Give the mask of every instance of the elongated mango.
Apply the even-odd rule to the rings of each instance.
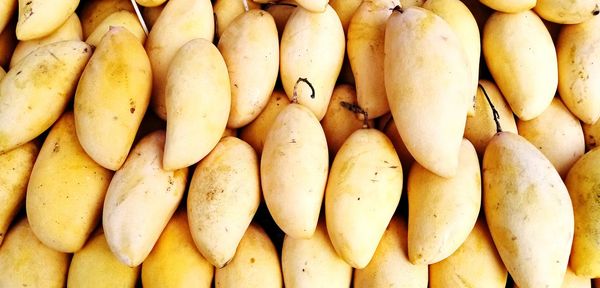
[[[86,40],[89,36],[105,18],[114,13],[123,10],[135,13],[135,11],[130,0],[95,0],[93,1],[84,1],[81,6],[80,17],[82,25],[83,37]]]
[[[600,1],[596,0],[577,0],[573,1],[561,0],[537,0],[534,10],[540,17],[548,21],[561,24],[579,24],[592,18],[600,12]]]
[[[39,240],[47,246],[55,250],[70,253],[78,251],[82,247],[100,220],[102,205],[113,172],[101,166],[88,156],[80,145],[75,132],[75,123],[72,112],[66,112],[51,129],[41,149],[31,173],[27,191],[26,204],[27,216],[32,230]]]
[[[196,168],[190,184],[187,203],[191,234],[198,249],[210,263],[219,268],[223,267],[233,258],[239,243],[258,208],[261,198],[259,168],[258,159],[255,152],[250,145],[235,137],[224,137],[208,156],[199,163]]]
[[[509,13],[518,13],[526,11],[532,8],[536,5],[537,0],[479,0],[480,2],[493,9],[500,12]]]
[[[509,273],[519,287],[560,287],[566,271],[573,239],[574,225],[573,207],[567,189],[560,176],[549,160],[534,146],[521,136],[508,132],[501,132],[492,138],[485,151],[483,162],[483,201],[486,218],[494,243]]]
[[[48,35],[61,26],[75,11],[79,4],[80,0],[64,0],[58,1],[36,0],[18,0],[19,5],[18,8],[19,13],[16,29],[16,35],[19,40],[24,41],[43,37]]]
[[[62,41],[41,47],[27,56],[10,70],[0,82],[0,142],[0,153],[6,152],[32,140],[46,130],[59,118],[72,96],[80,76],[92,53],[90,46],[81,41]]]
[[[412,7],[393,13],[387,23],[385,34],[385,48],[384,71],[386,92],[393,117],[399,133],[408,150],[419,164],[436,174],[445,177],[451,177],[456,174],[460,147],[469,104],[472,100],[471,74],[468,59],[460,41],[447,22],[432,12],[418,7]],[[424,83],[436,83],[433,85],[424,85]]]
[[[218,36],[221,37],[224,32],[227,28],[237,17],[245,12],[244,2],[248,3],[247,4],[249,9],[260,9],[260,4],[253,2],[255,1],[226,0],[215,0],[213,7],[215,17],[216,25],[215,29]]]
[[[327,142],[322,127],[312,112],[304,106],[294,103],[288,105],[275,119],[265,140],[260,163],[261,183],[265,202],[275,222],[289,237],[304,238],[311,237],[316,228],[326,186],[329,164]]]
[[[173,171],[167,171],[162,168],[162,163],[165,133],[159,130],[146,136],[135,146],[123,167],[116,172],[110,184],[105,198],[102,221],[104,230],[109,247],[121,262],[131,267],[141,264],[148,255],[182,199],[185,188],[187,176],[187,168]]]
[[[369,262],[373,256],[380,240],[393,215],[400,200],[403,182],[402,166],[391,142],[383,133],[375,129],[358,129],[344,143],[338,152],[333,162],[331,169],[325,196],[325,208],[327,228],[332,244],[339,255],[354,268],[364,268]]]
[[[191,41],[184,45],[174,57],[166,79],[165,102],[167,113],[166,139],[163,165],[166,170],[178,169],[190,166],[205,157],[218,143],[226,127],[231,105],[231,95],[230,82],[226,65],[217,48],[207,40],[200,38]],[[198,58],[197,55],[204,55]]]
[[[295,97],[299,103],[309,108],[316,116],[319,121],[324,117],[337,79],[341,69],[345,50],[345,39],[343,29],[336,12],[328,5],[323,13],[311,12],[301,7],[296,8],[288,20],[283,33],[280,45],[280,75],[285,92],[292,101]],[[298,79],[306,79],[299,84]]]

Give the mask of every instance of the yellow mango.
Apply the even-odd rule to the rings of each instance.
[[[83,39],[87,39],[89,36],[104,19],[115,12],[122,10],[131,11],[129,12],[135,13],[134,9],[130,0],[94,0],[92,1],[84,1],[80,14],[83,34]]]
[[[579,276],[574,273],[571,268],[568,268],[563,281],[561,288],[591,288],[591,279],[586,277]]]
[[[188,193],[187,207],[191,233],[200,253],[212,264],[218,268],[225,266],[233,257],[240,241],[249,225],[260,204],[261,196],[258,160],[255,152],[250,145],[235,137],[224,137],[217,145],[208,156],[203,159],[197,166],[191,181]]]
[[[250,123],[241,129],[240,134],[240,138],[252,146],[259,156],[262,155],[263,145],[271,126],[281,111],[290,104],[290,102],[287,96],[284,92],[275,89],[262,112]]]
[[[91,47],[83,42],[75,40],[58,42],[44,46],[30,54],[12,68],[0,82],[0,107],[4,107],[0,112],[0,153],[4,153],[32,140],[49,128],[60,116],[70,100],[72,96],[80,76],[92,53]]]
[[[0,155],[0,203],[4,203],[0,207],[0,245],[1,245],[11,223],[19,211],[26,196],[27,186],[34,163],[38,154],[38,148],[35,142],[29,142],[10,151]]]
[[[284,108],[274,120],[265,139],[260,163],[261,183],[265,202],[271,215],[278,226],[288,235],[295,238],[307,238],[312,236],[316,228],[326,186],[329,164],[327,143],[323,129],[314,114],[309,109],[299,104],[293,103]]]
[[[156,287],[160,288],[173,287],[201,287],[210,288],[214,273],[214,267],[199,253],[194,244],[188,224],[188,217],[184,210],[174,214],[158,240],[152,251],[142,265],[142,283],[144,287],[151,288]]]
[[[24,218],[12,226],[7,235],[3,245],[0,248],[0,287],[37,287],[60,288],[65,286],[69,264],[69,254],[59,252],[45,246],[38,240],[30,229],[28,221]]]
[[[329,5],[335,10],[337,14],[340,19],[342,26],[346,34],[348,33],[349,23],[350,25],[351,20],[359,7],[365,1],[361,0],[330,0]]]
[[[159,117],[166,120],[165,92],[167,81],[167,76],[170,64],[180,48],[191,40],[198,38],[202,38],[212,42],[214,35],[214,19],[212,6],[210,0],[170,0],[165,7],[154,24],[149,34],[145,45],[152,67],[153,82],[152,99],[152,107]]]
[[[311,12],[316,13],[322,13],[327,10],[329,0],[295,0],[296,3],[301,7]]]
[[[281,39],[285,26],[291,14],[294,12],[297,5],[294,1],[281,1],[271,5],[267,5],[264,9],[272,15],[275,21],[278,32],[279,38]],[[237,0],[229,0],[232,1],[239,1]]]
[[[325,208],[327,228],[332,243],[339,255],[354,268],[364,268],[372,258],[379,242],[394,213],[401,197],[403,182],[402,166],[391,142],[383,133],[375,129],[359,129],[349,136],[336,155],[331,168],[325,195]]]
[[[206,156],[218,143],[226,127],[231,105],[231,96],[230,81],[224,60],[217,48],[210,42],[201,38],[197,38],[184,45],[174,57],[166,79],[165,100],[167,115],[166,139],[163,165],[166,170],[180,169],[196,163]],[[204,55],[198,58],[197,55]]]
[[[372,259],[366,267],[362,269],[356,269],[354,273],[354,288],[387,287],[403,287],[426,288],[428,284],[428,265],[416,265],[411,263],[408,258],[407,247],[407,226],[404,220],[394,217],[391,221],[383,235]]]
[[[556,46],[558,63],[558,91],[562,100],[572,113],[585,123],[590,125],[596,122],[600,117],[600,63],[594,59],[600,59],[600,50],[595,48],[600,42],[600,35],[597,33],[600,29],[600,17],[595,17],[582,23],[573,25],[567,25],[563,26],[560,32]]]
[[[93,235],[83,248],[74,254],[70,264],[67,282],[67,288],[88,287],[92,288],[111,287],[128,287],[133,288],[136,284],[141,267],[130,267],[120,262],[110,250],[103,232],[99,231]]]
[[[39,240],[47,246],[55,250],[67,253],[75,252],[82,248],[89,236],[95,228],[100,219],[104,197],[112,176],[112,171],[106,169],[95,162],[87,155],[79,143],[75,130],[75,122],[72,112],[66,112],[53,126],[43,144],[32,171],[27,189],[26,204],[27,216],[32,230]]]
[[[87,38],[85,42],[93,46],[98,46],[102,39],[111,28],[111,27],[115,27],[120,26],[126,29],[134,35],[139,41],[143,45],[146,39],[146,34],[142,27],[136,14],[126,10],[121,10],[111,14],[105,18]]]
[[[16,35],[19,40],[24,41],[44,37],[50,34],[61,26],[75,11],[79,4],[80,0],[45,1],[47,0],[18,0],[18,20],[16,28]]]
[[[213,6],[214,13],[216,22],[216,33],[220,38],[226,29],[237,17],[245,12],[244,0],[220,0],[216,0]],[[245,0],[249,9],[260,9],[260,5],[249,0]]]
[[[507,279],[507,272],[495,247],[488,228],[484,220],[480,218],[466,240],[452,255],[445,259],[429,266],[430,276],[430,288],[456,287],[458,288],[479,287],[502,288],[506,287]]]
[[[231,108],[227,125],[231,128],[240,128],[251,122],[259,115],[266,105],[273,91],[277,80],[279,68],[279,43],[276,25],[272,16],[263,10],[254,9],[244,13],[232,21],[219,40],[218,48],[222,55],[227,67],[231,84]]]
[[[567,190],[560,176],[549,160],[534,146],[521,136],[508,132],[501,132],[492,138],[485,151],[483,162],[483,205],[489,229],[502,260],[516,284],[523,288],[532,287],[560,287],[566,271],[573,238],[574,224],[573,207]]]
[[[451,177],[456,174],[458,159],[469,104],[472,100],[471,76],[468,59],[460,41],[448,23],[431,11],[416,7],[410,7],[404,10],[392,13],[388,21],[385,33],[385,48],[384,71],[386,91],[390,107],[397,129],[407,148],[418,163],[434,173],[443,177]],[[435,83],[435,85],[426,85],[422,83]]]
[[[319,121],[324,117],[337,79],[342,66],[345,50],[345,39],[343,29],[336,13],[330,6],[326,6],[325,12],[319,13],[311,12],[301,7],[296,8],[288,20],[283,33],[280,45],[280,75],[285,92],[292,101],[295,97],[299,104],[305,105],[314,113]],[[305,80],[301,82],[297,82],[301,79]]]
[[[331,243],[328,236],[325,223],[321,220],[313,236],[307,239],[302,239],[285,236],[282,249],[282,269],[285,286],[289,288],[302,287],[332,287],[349,288],[352,278],[352,267],[345,262],[342,258],[338,256]]]
[[[107,242],[111,250],[121,262],[131,267],[141,264],[151,251],[163,230],[179,204],[184,194],[188,170],[187,168],[173,171],[167,171],[162,168],[162,163],[165,133],[159,130],[144,137],[133,149],[123,167],[116,172],[110,184],[105,198],[102,221]]]
[[[515,119],[510,107],[495,84],[488,80],[480,80],[474,104],[475,111],[473,116],[467,117],[467,119],[464,133],[464,137],[472,143],[481,158],[488,143],[497,132],[496,122],[494,116],[494,111],[498,112],[498,122],[502,131],[515,133],[518,133]]]
[[[362,3],[351,18],[348,30],[348,41],[347,45],[348,57],[356,85],[357,104],[368,113],[369,118],[376,118],[390,111],[385,89],[384,78],[384,43],[386,23],[392,13],[391,9],[400,3],[396,0],[369,0]]]
[[[534,11],[542,18],[548,21],[561,24],[577,24],[589,20],[600,13],[600,1],[596,0],[578,0],[574,1],[562,0],[537,0],[536,6],[534,7]]]
[[[583,131],[579,121],[573,114],[572,115],[559,98],[554,98],[551,104],[540,116],[528,121],[519,120],[517,124],[519,134],[539,149],[550,161],[561,176],[565,177],[571,167],[585,152],[585,141]]]
[[[26,56],[38,48],[47,44],[69,40],[82,40],[82,30],[80,21],[76,13],[74,13],[58,28],[50,34],[44,37],[26,41],[20,41],[15,48],[12,55],[10,65],[11,69],[13,67]]]
[[[279,288],[283,286],[279,257],[275,247],[268,236],[261,227],[255,224],[251,224],[241,240],[238,248],[234,257],[228,265],[215,271],[215,288],[244,287],[252,287]]]
[[[159,6],[166,2],[168,0],[136,0],[137,4],[138,4],[145,7],[154,7]]]
[[[537,0],[479,0],[480,2],[493,9],[500,12],[509,13],[518,13],[526,11],[532,9],[536,4]]]
[[[486,23],[482,35],[482,47],[485,60],[493,78],[515,114],[522,120],[530,120],[540,115],[550,104],[556,92],[558,81],[557,56],[551,36],[540,18],[532,11],[528,10],[520,13],[508,14],[497,12],[491,15]]]

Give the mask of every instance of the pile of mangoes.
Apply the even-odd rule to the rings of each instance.
[[[600,147],[600,40],[600,0],[179,0],[0,0],[0,287],[433,287],[517,287],[525,288],[592,287],[593,278],[600,278]]]

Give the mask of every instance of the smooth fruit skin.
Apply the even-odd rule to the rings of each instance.
[[[84,1],[79,14],[82,25],[83,37],[86,40],[89,36],[105,18],[114,13],[123,10],[135,13],[134,8],[130,0],[97,0],[93,1]]]
[[[574,115],[586,124],[590,125],[596,122],[600,117],[600,62],[594,60],[600,58],[600,49],[596,49],[600,43],[600,35],[597,33],[600,29],[600,17],[595,17],[579,24],[562,26],[556,46],[558,63],[558,74],[559,78],[558,87],[559,94],[564,103]]]
[[[497,12],[491,15],[484,27],[482,39],[483,54],[488,67],[496,83],[515,114],[522,120],[530,120],[540,115],[550,104],[555,94],[558,83],[558,69],[556,51],[550,34],[539,17],[532,11],[528,11],[512,14],[508,14]]]
[[[134,35],[123,27],[113,27],[102,39],[91,58],[82,75],[77,88],[74,103],[74,111],[77,134],[81,145],[91,158],[107,169],[116,170],[122,166],[133,144],[134,139],[149,104],[152,84],[152,73],[149,60],[142,45]]]
[[[328,151],[326,137],[320,124],[312,112],[302,105],[293,103],[288,105],[277,117],[271,127],[264,144],[260,163],[261,183],[265,202],[275,222],[289,237],[302,238],[307,238],[312,236],[317,226],[327,179],[329,164]]]
[[[215,31],[220,38],[229,25],[240,15],[246,12],[244,6],[244,1],[236,0],[215,0],[213,7],[216,23]],[[246,1],[249,9],[260,9],[260,4],[256,3],[253,1]],[[271,5],[274,6],[279,6],[277,5]]]
[[[508,132],[500,132],[487,145],[483,161],[483,193],[485,216],[496,247],[508,271],[519,287],[560,287],[567,268],[573,238],[574,224],[573,208],[567,189],[550,161],[534,146],[521,136]]]
[[[324,117],[337,79],[341,69],[345,50],[345,38],[342,26],[336,12],[329,5],[323,13],[314,13],[298,6],[288,20],[283,33],[280,45],[280,76],[285,91],[289,98],[293,101],[295,86],[296,90],[298,103],[306,106],[314,113],[319,121]],[[297,83],[301,77],[312,85],[313,91],[308,83],[303,82]]]
[[[58,1],[38,0],[18,0],[18,20],[16,28],[16,35],[19,40],[24,41],[40,38],[48,35],[58,28],[74,13],[80,2],[79,0],[62,0]]]
[[[518,13],[532,9],[536,4],[537,0],[478,0],[482,3],[490,8],[494,9],[494,10],[506,13]]]
[[[596,0],[577,0],[573,1],[567,0],[537,0],[534,10],[540,17],[548,21],[561,24],[577,24],[589,20],[600,12],[600,1]]]
[[[97,47],[106,33],[114,26],[120,26],[126,29],[134,35],[139,41],[143,45],[147,37],[135,13],[125,10],[121,10],[111,14],[106,17],[86,39],[85,42],[91,45]]]
[[[411,7],[399,12],[393,12],[386,26],[384,71],[386,91],[392,114],[400,135],[410,153],[414,156],[415,160],[427,169],[443,177],[451,177],[456,174],[460,145],[467,115],[468,102],[472,101],[472,92],[469,63],[461,42],[447,22],[432,12],[423,8]]]
[[[331,168],[325,196],[325,209],[327,229],[333,245],[338,254],[354,268],[364,268],[370,261],[398,205],[402,191],[403,181],[402,166],[391,142],[383,133],[375,129],[358,129],[344,143],[336,155]]]
[[[265,107],[255,120],[242,128],[239,134],[240,138],[252,146],[259,156],[262,154],[263,146],[269,131],[276,118],[282,110],[290,104],[290,102],[287,96],[284,92],[278,90],[274,90]]]

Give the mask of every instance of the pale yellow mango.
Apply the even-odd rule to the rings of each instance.
[[[508,14],[497,12],[491,15],[486,23],[482,35],[482,47],[485,60],[493,78],[515,114],[522,120],[530,120],[540,115],[550,104],[555,94],[558,83],[558,73],[556,52],[551,36],[540,18],[532,11],[528,11],[512,14]]]
[[[518,13],[526,11],[532,9],[536,4],[536,0],[479,0],[480,2],[493,9],[500,12],[509,13]]]
[[[573,206],[567,190],[560,176],[549,160],[534,146],[521,136],[508,132],[501,132],[492,138],[485,151],[483,162],[483,205],[489,229],[502,260],[516,284],[523,288],[532,287],[560,287],[566,272],[573,238],[574,226]]]
[[[146,34],[142,27],[136,14],[126,10],[121,10],[111,14],[105,18],[87,38],[85,42],[93,46],[98,46],[102,39],[111,28],[112,27],[117,27],[119,26],[124,28],[133,34],[139,41],[143,45],[146,39]]]
[[[399,203],[402,191],[403,181],[402,166],[391,142],[383,133],[375,129],[361,129],[354,132],[344,143],[338,152],[332,164],[325,195],[325,209],[327,228],[332,243],[339,255],[354,268],[364,268],[369,262],[373,256],[380,240],[386,229]]]
[[[459,288],[478,287],[501,288],[506,287],[507,281],[507,272],[495,247],[488,228],[484,220],[480,218],[466,240],[452,255],[445,259],[429,266],[429,270],[430,280],[429,284],[431,288],[455,287]]]
[[[554,98],[550,106],[539,116],[529,121],[525,121],[519,120],[517,124],[519,134],[535,146],[548,158],[560,175],[564,178],[573,164],[585,153],[585,140],[581,124],[577,118],[568,110],[559,98]]]
[[[210,288],[214,273],[214,268],[199,252],[194,244],[188,224],[187,215],[183,210],[173,215],[157,242],[152,251],[142,265],[142,285],[147,288],[188,287]]]
[[[327,8],[329,0],[295,0],[296,3],[301,7],[311,12],[316,13],[323,13]]]
[[[237,17],[245,12],[244,0],[216,0],[213,6],[214,13],[215,15],[216,25],[215,29],[218,36],[221,37],[226,29]],[[249,0],[246,0],[249,9],[260,9],[260,4],[255,3]]]
[[[443,177],[451,177],[456,174],[459,153],[468,107],[472,99],[471,77],[468,59],[460,41],[448,23],[431,11],[416,7],[410,7],[400,12],[393,12],[388,21],[385,34],[385,43],[384,74],[386,91],[391,111],[397,128],[407,148],[418,163],[427,169]],[[425,86],[424,83],[433,83]]]
[[[235,256],[228,265],[215,271],[215,288],[253,287],[276,288],[283,287],[282,273],[278,254],[275,247],[268,236],[261,227],[255,224],[251,224],[241,240]]]
[[[72,97],[78,80],[92,53],[91,47],[84,42],[75,40],[58,42],[44,46],[30,54],[12,68],[0,82],[0,135],[0,153],[4,153],[32,140],[49,128],[60,116]]]
[[[74,111],[77,134],[82,147],[91,158],[107,169],[116,170],[122,166],[132,146],[135,136],[149,103],[152,83],[150,63],[143,47],[135,36],[124,27],[114,27],[103,37],[85,69],[78,84],[74,102]]]
[[[135,146],[123,167],[116,172],[110,184],[105,198],[102,221],[108,245],[119,261],[130,267],[134,267],[142,263],[151,251],[183,197],[188,172],[187,168],[173,171],[167,171],[162,168],[162,163],[165,133],[159,130],[146,136]]]
[[[59,252],[45,246],[37,239],[31,230],[26,218],[18,222],[10,229],[2,246],[0,246],[0,287],[37,287],[60,288],[65,286],[69,264],[69,254]]]
[[[290,104],[290,102],[287,96],[284,92],[275,89],[262,112],[257,116],[255,120],[241,129],[240,134],[240,138],[252,146],[259,156],[262,154],[264,142],[270,129],[276,118],[282,110]]]
[[[75,252],[81,249],[90,235],[97,225],[100,219],[103,201],[113,173],[98,164],[87,155],[79,143],[75,130],[75,122],[72,112],[66,112],[53,126],[43,144],[32,171],[27,189],[26,204],[27,217],[32,230],[39,240],[47,246],[55,250],[67,253]]]
[[[384,43],[386,23],[392,13],[392,9],[400,3],[396,0],[369,0],[362,3],[351,18],[348,30],[347,50],[349,62],[351,67],[356,86],[357,102],[359,106],[367,112],[370,119],[379,117],[389,111],[389,106],[385,89],[384,78]]]
[[[324,117],[337,79],[340,72],[345,51],[345,39],[343,29],[336,13],[330,6],[326,6],[325,12],[319,13],[311,12],[301,7],[297,7],[288,20],[283,33],[280,45],[280,75],[285,92],[291,100],[297,99],[298,103],[308,107],[316,116],[319,121]],[[305,78],[305,81],[298,81]]]
[[[210,0],[169,0],[153,26],[148,36],[145,46],[152,65],[153,78],[152,107],[159,117],[166,120],[165,92],[167,81],[166,80],[170,64],[180,48],[191,40],[198,38],[202,38],[212,42],[214,35],[214,19],[212,6]]]
[[[257,210],[261,200],[260,180],[258,159],[255,152],[250,145],[235,137],[224,137],[217,145],[208,156],[203,159],[197,166],[191,181],[188,193],[187,208],[191,234],[200,253],[212,264],[218,268],[225,266],[234,256],[239,243]]]
[[[362,269],[356,269],[354,273],[354,288],[389,287],[403,287],[426,288],[428,284],[428,265],[416,265],[411,263],[408,258],[407,247],[407,225],[404,220],[394,217],[385,231],[372,259],[366,267]]]
[[[9,152],[0,155],[0,203],[4,203],[0,207],[0,245],[1,245],[11,223],[19,211],[25,198],[30,174],[37,156],[39,150],[35,142],[29,142]]]
[[[82,40],[82,30],[80,21],[77,14],[72,14],[59,28],[50,34],[44,37],[27,41],[20,41],[15,48],[12,55],[10,65],[11,69],[13,67],[26,56],[38,48],[45,45],[52,43],[69,40]]]
[[[67,20],[75,11],[79,4],[80,0],[63,0],[59,1],[37,0],[18,0],[18,20],[16,28],[16,35],[19,40],[24,41],[44,37],[50,34],[64,24]]]
[[[166,79],[165,100],[167,115],[166,139],[163,165],[166,170],[180,169],[196,163],[206,156],[218,143],[226,127],[231,105],[231,96],[230,81],[226,64],[218,49],[210,42],[201,38],[197,38],[184,45],[174,57]]]
[[[88,287],[92,288],[113,287],[133,288],[136,284],[141,267],[130,267],[120,262],[110,250],[103,232],[99,231],[93,235],[83,248],[73,255],[69,269],[67,284],[67,288]]]
[[[285,236],[282,249],[282,269],[285,286],[289,288],[304,287],[308,288],[317,287],[330,287],[349,288],[352,278],[352,267],[343,260],[335,251],[329,239],[327,232],[325,223],[321,221],[312,237],[305,239],[301,239]]]
[[[117,11],[124,10],[135,13],[135,11],[130,0],[94,0],[92,1],[83,1],[80,15],[83,33],[83,38],[87,39],[89,36],[105,18]]]
[[[558,91],[562,100],[572,113],[585,123],[590,125],[596,122],[600,117],[600,62],[594,60],[600,58],[600,49],[595,48],[600,42],[600,35],[597,33],[600,29],[600,17],[595,17],[582,23],[574,25],[567,25],[563,26],[560,32],[557,43],[558,74],[559,78],[558,85]]]
[[[279,43],[276,25],[272,16],[263,10],[254,9],[244,13],[232,21],[219,40],[218,47],[226,63],[231,84],[231,108],[227,125],[231,128],[240,128],[251,122],[259,115],[266,105],[273,91],[277,80],[279,68]]]
[[[589,20],[600,13],[600,1],[596,0],[537,0],[536,6],[534,7],[534,11],[542,18],[548,21],[561,24],[577,24]]]
[[[329,0],[329,4],[336,12],[342,24],[342,27],[347,35],[349,26],[349,25],[353,16],[361,4],[367,1],[359,0]]]

